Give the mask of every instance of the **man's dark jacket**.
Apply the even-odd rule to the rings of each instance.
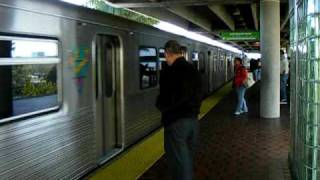
[[[250,71],[252,72],[257,69],[258,69],[258,61],[256,60],[251,60],[250,63]]]
[[[157,99],[156,105],[158,109],[162,112],[162,122],[165,127],[169,125],[173,122],[179,119],[184,118],[196,117],[199,113],[202,98],[201,83],[201,77],[197,69],[194,68],[192,64],[188,63],[183,57],[179,57],[171,66],[168,66],[160,71],[160,93]]]

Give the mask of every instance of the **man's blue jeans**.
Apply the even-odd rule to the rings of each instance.
[[[241,86],[236,88],[237,97],[238,101],[236,109],[236,112],[248,112],[248,110],[245,98],[244,99],[245,95],[246,89],[244,86]]]
[[[261,80],[261,70],[260,67],[257,71],[257,80]]]
[[[255,69],[253,72],[253,76],[255,81],[258,81],[258,69]]]
[[[164,129],[164,146],[170,174],[173,180],[193,180],[193,157],[195,150],[197,141],[198,133],[198,122],[196,118],[182,118],[174,122]]]
[[[286,87],[288,78],[288,74],[281,74],[280,77],[280,100],[288,101],[287,100],[287,96]]]

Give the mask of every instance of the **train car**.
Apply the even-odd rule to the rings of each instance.
[[[164,62],[163,57],[163,46],[167,40],[175,39],[185,47],[185,55],[189,61],[199,68],[203,79],[204,93],[209,94],[228,81],[228,78],[215,78],[226,74],[226,61],[217,54],[218,48],[212,46],[158,30],[158,29],[108,14],[58,1],[46,0],[1,0],[0,5],[0,112],[0,179],[78,179],[99,165],[106,162],[120,153],[129,146],[134,144],[161,126],[160,114],[154,105],[156,97],[159,91],[159,72]]]

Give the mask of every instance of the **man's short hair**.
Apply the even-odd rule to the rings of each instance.
[[[166,43],[164,48],[166,52],[172,53],[175,54],[181,54],[181,46],[178,42],[174,40],[171,40]]]

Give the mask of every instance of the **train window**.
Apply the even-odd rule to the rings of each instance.
[[[149,88],[157,86],[158,80],[158,74],[157,72],[158,66],[157,62],[158,64],[157,58],[158,60],[157,52],[156,48],[150,47],[140,47],[139,51],[140,69],[140,88],[143,89]]]
[[[165,60],[165,50],[162,48],[160,48],[159,51],[159,59],[161,60]]]
[[[198,52],[192,52],[192,61],[198,61],[199,59]]]
[[[24,40],[11,40],[12,45],[11,56],[13,58],[32,58],[51,57],[57,57],[58,55],[57,44],[50,42],[39,42]]]
[[[159,61],[160,65],[159,63],[159,69],[161,70],[167,66],[166,60],[165,57],[165,50],[162,48],[160,48],[159,51],[159,59],[160,63]]]
[[[197,52],[192,52],[192,63],[196,69],[199,69],[199,53]]]
[[[51,40],[20,39],[8,37],[0,37],[0,108],[0,123],[18,118],[24,117],[53,110],[58,108],[57,68],[57,64],[59,63],[58,52],[58,45],[57,41]]]

